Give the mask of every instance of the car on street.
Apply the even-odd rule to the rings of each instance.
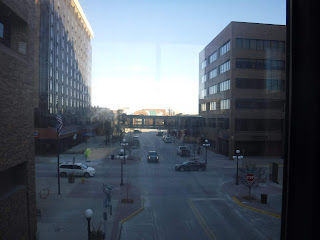
[[[172,140],[170,136],[167,136],[162,140],[166,143],[171,143],[172,141]]]
[[[161,131],[159,131],[155,134],[158,136],[163,136],[163,132]]]
[[[147,158],[148,162],[154,162],[158,163],[159,161],[159,156],[157,152],[155,151],[149,151],[148,154]]]
[[[134,133],[141,133],[141,130],[137,130],[137,129],[132,132]]]
[[[185,146],[178,146],[177,151],[177,155],[180,155],[183,149],[187,149],[187,147]]]
[[[87,177],[94,176],[96,172],[97,171],[93,168],[86,165],[82,163],[64,162],[59,165],[60,172],[60,176],[65,177],[69,175],[69,174],[73,174],[75,176],[82,176]]]
[[[175,165],[175,170],[178,171],[201,171],[199,170],[205,171],[206,169],[206,164],[198,161],[193,160],[191,161],[186,161],[182,163],[178,164]]]

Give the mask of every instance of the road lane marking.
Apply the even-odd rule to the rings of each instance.
[[[188,203],[191,209],[198,220],[200,224],[210,239],[215,240],[216,240],[216,239],[214,235],[208,226],[205,221],[202,217],[197,209],[193,203],[192,200],[188,200]]]
[[[223,201],[226,199],[222,198],[190,198],[190,200],[194,201],[198,201],[213,200],[219,200]]]
[[[258,212],[272,216],[277,218],[281,218],[281,215],[274,213],[262,210],[246,205],[241,202],[235,197],[233,196],[232,198],[237,204],[241,206],[257,212]]]

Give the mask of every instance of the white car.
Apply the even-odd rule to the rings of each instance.
[[[64,162],[59,165],[60,171],[60,176],[65,177],[73,173],[74,176],[82,176],[87,177],[94,176],[96,172],[97,171],[93,168],[86,165],[82,163],[74,163],[74,164],[71,162]]]
[[[180,155],[183,149],[186,150],[187,150],[187,147],[185,146],[179,146],[177,149],[177,154]]]
[[[164,142],[167,143],[171,143],[172,141],[171,137],[169,136],[168,136],[164,138]]]

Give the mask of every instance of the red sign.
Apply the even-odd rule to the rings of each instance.
[[[246,177],[247,181],[251,183],[254,179],[254,175],[252,173],[248,173]]]

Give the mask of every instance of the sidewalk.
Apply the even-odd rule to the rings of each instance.
[[[102,183],[106,183],[101,180],[93,178],[86,178],[82,184],[82,178],[76,178],[74,183],[68,183],[68,178],[60,178],[60,194],[58,194],[58,179],[52,178],[36,177],[36,195],[37,207],[40,211],[40,215],[37,222],[37,239],[41,240],[72,239],[83,240],[88,239],[87,221],[84,215],[84,211],[89,208],[94,212],[91,221],[91,230],[99,228],[106,233],[105,239],[118,239],[119,229],[120,227],[119,222],[137,211],[141,206],[141,200],[139,191],[133,186],[125,184],[122,188],[119,185],[119,181],[107,183],[113,185],[111,204],[112,202],[112,216],[109,208],[105,208],[103,203],[105,196],[102,190]],[[86,148],[90,148],[92,152],[88,159],[91,165],[102,164],[100,163],[118,164],[109,158],[111,154],[116,154],[120,147],[118,143],[105,145],[104,137],[96,137],[85,143],[83,143],[59,155],[60,161],[72,161],[73,157],[76,157],[76,161],[84,162],[86,159],[83,153]],[[36,163],[48,162],[47,163],[57,164],[57,156],[36,156]],[[133,200],[133,203],[122,203],[122,199],[127,199],[127,186],[129,190],[128,198]],[[131,164],[135,164],[138,160],[127,160],[127,165]],[[48,189],[50,194],[44,190],[41,195],[40,190],[44,188]],[[107,221],[104,221],[104,212],[107,212]]]

